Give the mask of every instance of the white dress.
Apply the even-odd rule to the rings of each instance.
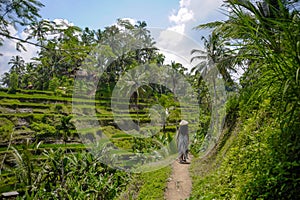
[[[186,159],[187,159],[189,139],[188,132],[188,126],[186,125],[182,126],[180,126],[178,131],[177,134],[177,145],[179,157],[180,159],[183,154],[184,161]]]

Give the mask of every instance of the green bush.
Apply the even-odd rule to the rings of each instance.
[[[63,109],[63,105],[61,104],[55,104],[55,110],[58,111],[62,109]]]
[[[59,137],[58,132],[55,127],[55,126],[45,123],[38,123],[34,122],[31,124],[31,128],[34,132],[35,130],[35,137],[40,139],[42,138],[55,137]]]
[[[13,131],[14,127],[14,123],[9,120],[5,118],[0,118],[0,136],[2,141],[4,140],[8,140],[10,136],[10,135]]]
[[[54,90],[55,92],[58,87],[60,83],[59,84],[59,79],[56,77],[54,77],[50,80],[49,85],[49,90],[54,92]]]
[[[12,72],[10,75],[9,84],[9,88],[8,93],[11,94],[15,94],[17,91],[18,87],[19,77],[17,73],[16,72]]]
[[[23,198],[28,199],[72,199],[75,197],[79,199],[113,199],[124,189],[128,182],[128,175],[124,172],[110,168],[100,163],[97,156],[93,154],[84,152],[73,154],[66,154],[65,150],[59,148],[56,150],[45,151],[44,155],[45,159],[41,167],[39,168],[34,167],[34,173],[30,172],[34,181],[25,188],[22,188]],[[27,168],[21,168],[26,172]],[[23,158],[24,154],[19,154]]]
[[[118,148],[126,150],[132,150],[132,146],[134,145],[133,143],[133,139],[131,138],[112,138],[112,143]]]
[[[102,131],[102,133],[106,135],[107,137],[111,137],[116,134],[122,134],[124,133],[120,130],[115,128],[116,127],[110,126],[103,126],[105,127],[101,127]]]

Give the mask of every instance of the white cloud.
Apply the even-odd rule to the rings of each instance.
[[[156,44],[160,49],[173,50],[178,46],[179,41],[181,41],[183,37],[183,35],[176,31],[169,29],[165,30],[158,30],[159,32],[159,34],[157,38],[155,38],[156,40]]]
[[[2,46],[0,46],[0,51],[2,54],[2,56],[0,56],[0,75],[8,71],[9,71],[10,67],[8,63],[12,57],[18,55],[22,57],[25,61],[25,62],[29,62],[30,61],[32,57],[36,56],[37,52],[39,49],[38,47],[28,44],[23,43],[23,45],[26,49],[26,51],[24,51],[20,52],[16,50],[16,42],[18,41],[14,40],[5,38]],[[29,35],[24,31],[19,34],[18,33],[18,32],[13,26],[9,26],[8,28],[10,32],[11,36],[16,37],[22,39],[26,39]]]
[[[179,33],[180,34],[184,34],[185,30],[185,24],[182,24],[174,26],[168,28],[167,30],[173,31]]]
[[[223,3],[223,0],[204,0],[198,1],[200,0],[192,0],[188,8],[189,8],[194,11],[195,15],[195,19],[196,18],[198,23],[204,23],[217,20],[220,16],[220,8]]]
[[[180,2],[180,7],[186,7],[190,5],[191,1],[192,0],[180,0],[179,4]]]
[[[193,11],[188,9],[189,8],[183,7],[181,7],[176,15],[172,14],[173,15],[169,16],[169,20],[172,22],[175,22],[177,24],[184,23],[189,21],[193,19],[194,15]]]
[[[190,32],[193,28],[202,23],[213,21],[220,19],[221,14],[220,13],[218,9],[219,9],[223,2],[223,0],[200,0],[202,1],[196,0],[180,0],[179,2],[179,6],[177,10],[173,10],[169,17],[169,20],[172,25],[168,28],[171,30],[178,31],[181,33],[185,33]],[[182,31],[182,28],[184,28],[184,31]]]
[[[194,61],[191,65],[190,61],[192,57],[190,53],[192,49],[202,49],[202,46],[197,42],[190,38],[189,35],[194,34],[193,28],[202,23],[206,23],[212,21],[219,20],[221,15],[218,10],[223,2],[222,0],[180,0],[177,10],[173,10],[169,17],[170,25],[166,30],[157,31],[156,37],[154,37],[156,41],[156,46],[163,52],[166,57],[165,62],[169,63],[172,61],[180,62],[190,69],[193,65],[197,64]],[[197,35],[201,35],[199,32]],[[151,30],[152,35],[153,30]]]
[[[187,61],[187,57],[182,57],[178,55],[173,52],[166,51],[164,50],[159,51],[165,56],[165,58],[164,63],[166,64],[170,64],[174,61],[178,63],[181,63],[183,66],[188,68],[189,69],[193,68],[192,67],[192,66],[189,61],[188,59]]]
[[[65,29],[71,26],[74,26],[74,24],[65,19],[54,19],[53,22],[57,25],[61,26],[61,29]]]
[[[191,38],[184,34],[179,32],[178,30],[171,30],[174,28],[172,27],[168,29],[167,30],[155,28],[150,29],[151,33],[151,34],[156,42],[155,46],[165,55],[165,63],[170,65],[171,61],[173,61],[181,63],[186,67],[190,69],[191,69],[192,65],[190,64],[191,56],[190,51],[193,49],[199,49],[200,45],[195,41]]]
[[[177,12],[173,10],[173,15],[172,13],[169,17],[169,21],[176,24],[169,28],[171,30],[178,31],[178,32],[183,34],[185,31],[185,23],[186,23],[194,19],[194,13],[191,9],[187,8],[190,6],[191,2],[191,0],[180,0],[179,4],[179,8]]]

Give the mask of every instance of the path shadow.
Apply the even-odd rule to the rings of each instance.
[[[180,164],[188,164],[192,163],[187,161],[185,162],[177,162]]]

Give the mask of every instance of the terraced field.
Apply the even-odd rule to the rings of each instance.
[[[146,152],[162,144],[170,142],[174,136],[176,131],[176,125],[181,117],[177,115],[170,115],[165,124],[164,129],[161,125],[157,127],[153,126],[149,134],[146,138],[138,137],[120,130],[114,118],[122,119],[125,123],[131,120],[140,125],[141,130],[127,130],[136,133],[143,133],[148,134],[149,130],[149,126],[142,128],[147,124],[151,124],[153,120],[150,115],[150,108],[157,103],[150,99],[141,99],[137,111],[136,107],[130,108],[128,112],[118,111],[118,113],[113,113],[110,105],[111,102],[109,98],[103,98],[98,100],[84,99],[72,99],[72,96],[63,95],[58,97],[52,92],[23,90],[15,94],[9,94],[5,89],[0,92],[0,167],[1,171],[0,176],[0,192],[8,191],[13,188],[16,182],[15,177],[10,169],[16,165],[15,155],[17,151],[23,151],[25,149],[34,155],[32,160],[38,163],[42,162],[44,150],[55,149],[61,148],[67,152],[75,153],[81,151],[87,151],[89,148],[88,144],[104,137],[108,139],[116,147],[122,150],[118,151],[121,156],[129,157],[135,152]],[[90,116],[89,113],[92,109],[95,113],[95,116]],[[134,165],[134,161],[130,160],[127,165]],[[72,103],[76,102],[76,106],[72,108]],[[39,142],[42,142],[37,149],[36,146]],[[81,126],[76,128],[75,124],[80,124]],[[155,135],[150,134],[155,133]]]

